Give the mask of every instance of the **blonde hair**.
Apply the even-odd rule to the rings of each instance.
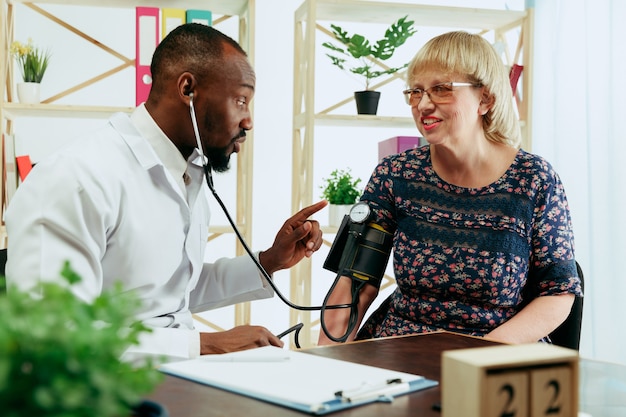
[[[483,128],[488,139],[495,142],[507,144],[518,149],[521,142],[521,134],[518,120],[513,105],[513,98],[508,73],[501,59],[488,41],[481,36],[462,31],[455,31],[443,34],[429,40],[418,52],[409,64],[407,71],[407,82],[410,87],[413,81],[423,72],[431,70],[439,70],[446,74],[456,74],[468,77],[469,82],[475,83],[484,86],[486,96],[492,100],[492,105],[488,112],[483,116]]]

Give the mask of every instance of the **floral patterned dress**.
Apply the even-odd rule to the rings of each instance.
[[[357,338],[382,337],[434,331],[440,329],[481,336],[513,317],[532,297],[568,293],[582,295],[574,257],[574,240],[566,196],[560,179],[549,163],[539,156],[519,150],[513,163],[500,179],[484,188],[464,188],[444,182],[433,170],[429,147],[425,146],[383,159],[373,173],[362,197],[373,209],[377,223],[394,234],[393,264],[397,287],[384,305],[371,315],[359,332]]]

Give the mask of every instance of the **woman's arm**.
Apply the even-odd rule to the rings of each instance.
[[[346,333],[351,309],[349,308],[344,308],[340,309],[331,309],[324,312],[322,319],[327,331],[335,338],[339,338]],[[357,322],[353,330],[345,341],[353,341],[365,314],[379,292],[378,288],[372,285],[365,285],[361,290],[359,296]],[[340,278],[328,299],[327,305],[347,304],[351,303],[352,297],[351,293],[352,279],[344,276]],[[318,345],[325,345],[339,343],[330,339],[322,329],[319,336]]]
[[[543,296],[537,297],[512,318],[500,326],[485,335],[485,338],[500,342],[517,344],[536,342],[546,336],[557,328],[560,324],[566,320],[571,310],[575,297],[573,293],[559,295]]]

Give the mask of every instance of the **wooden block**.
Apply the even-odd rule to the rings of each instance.
[[[508,345],[447,351],[442,354],[442,417],[571,417],[576,416],[578,409],[578,351],[541,343],[519,345]]]

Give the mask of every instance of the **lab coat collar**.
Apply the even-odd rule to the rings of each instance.
[[[148,170],[156,166],[163,165],[162,161],[157,156],[155,151],[148,141],[142,137],[131,121],[128,115],[123,113],[117,113],[110,117],[109,121],[115,129],[117,131],[121,134],[122,139],[127,143],[131,151],[139,163],[144,169]]]

